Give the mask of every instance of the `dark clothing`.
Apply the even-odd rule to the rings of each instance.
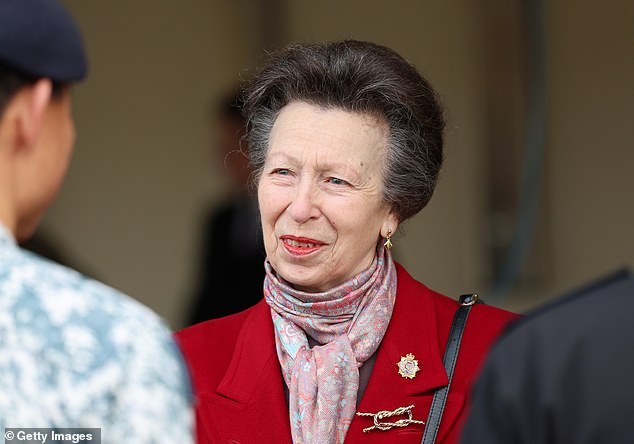
[[[191,310],[187,320],[187,326],[203,321],[239,312],[255,304],[263,297],[264,261],[266,256],[263,244],[257,203],[252,199],[244,198],[227,202],[210,213],[205,225],[198,281]]]
[[[519,321],[503,335],[493,348],[475,388],[472,405],[461,442],[465,444],[477,443],[496,444],[535,444],[634,443],[634,431],[631,422],[634,417],[634,323],[631,316],[634,311],[634,279],[631,275],[621,274],[597,285],[550,304]]]

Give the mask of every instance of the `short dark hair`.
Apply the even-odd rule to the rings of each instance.
[[[441,103],[432,87],[410,63],[392,49],[370,42],[354,40],[342,40],[333,42],[300,44],[294,43],[279,51],[271,54],[268,63],[247,83],[245,91],[245,110],[251,161],[254,168],[256,181],[260,176],[266,159],[270,132],[281,109],[291,102],[304,102],[326,108],[336,108],[352,112],[366,113],[379,116],[389,126],[389,139],[384,177],[383,199],[396,213],[400,222],[408,219],[424,208],[433,194],[443,159],[443,136],[445,123]]]
[[[18,90],[26,86],[34,84],[38,79],[23,73],[20,71],[8,66],[0,61],[0,119],[3,115],[6,107]],[[59,82],[53,82],[53,87],[52,94],[53,98],[60,97],[67,85]]]

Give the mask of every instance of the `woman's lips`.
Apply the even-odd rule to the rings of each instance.
[[[318,250],[325,243],[313,239],[301,237],[289,236],[282,236],[281,239],[282,243],[285,248],[289,253],[297,256],[310,254]]]

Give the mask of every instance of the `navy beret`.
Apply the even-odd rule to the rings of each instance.
[[[45,77],[60,83],[69,83],[81,80],[87,75],[87,61],[80,31],[76,23],[66,9],[56,0],[0,0],[0,63],[17,70],[22,73],[35,78]]]

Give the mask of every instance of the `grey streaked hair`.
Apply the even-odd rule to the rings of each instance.
[[[267,156],[270,134],[280,110],[289,103],[299,101],[327,108],[334,108],[377,116],[385,122],[389,129],[389,140],[384,175],[383,199],[395,212],[400,222],[413,216],[426,206],[434,191],[443,158],[443,134],[445,125],[442,106],[432,87],[413,66],[392,49],[370,42],[350,40],[322,43],[292,44],[272,54],[264,67],[258,71],[248,83],[244,92],[244,110],[246,118],[250,160],[254,168],[254,179],[259,180]]]

